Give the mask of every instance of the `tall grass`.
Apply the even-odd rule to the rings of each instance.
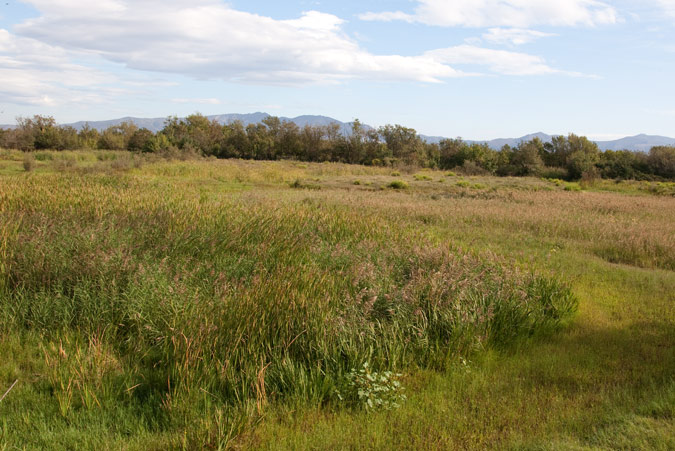
[[[656,309],[665,325],[673,322],[667,302],[675,253],[673,198],[627,184],[599,184],[586,191],[570,191],[538,179],[472,177],[468,186],[415,182],[413,173],[393,176],[389,170],[346,165],[227,161],[154,161],[121,153],[103,157],[73,153],[73,159],[40,158],[33,173],[24,173],[19,156],[9,153],[0,183],[0,385],[2,392],[18,379],[19,383],[1,403],[0,442],[19,447],[66,447],[197,448],[222,446],[281,406],[296,411],[307,405],[346,416],[336,392],[365,361],[376,372],[391,370],[401,374],[412,403],[427,373],[443,379],[443,370],[486,348],[509,348],[513,343],[560,327],[576,309],[576,299],[561,280],[574,275],[575,293],[584,295],[586,315],[609,309],[594,332],[625,310],[640,320]],[[559,363],[557,342],[547,346],[534,375],[527,356],[519,353],[508,376],[494,377],[502,386],[491,387],[482,373],[452,383],[453,408],[461,409],[467,399],[480,399],[480,407],[507,405],[499,411],[517,431],[519,406],[526,403],[530,418],[519,433],[545,429],[537,411],[546,403],[564,403],[571,411],[596,412],[582,409],[608,397],[591,389],[576,406],[572,401],[584,380],[605,380],[608,392],[618,379],[631,390],[641,390],[640,377],[658,385],[669,367],[662,356],[669,336],[641,322],[653,339],[655,369],[644,371],[645,347],[627,339],[614,347],[616,336],[600,334],[570,342],[568,352],[587,366],[581,376],[568,362]],[[439,413],[407,434],[441,429],[447,413]],[[441,389],[430,391],[424,408],[432,412]],[[394,180],[406,181],[408,190],[381,189]],[[477,423],[470,406],[462,411],[467,425]],[[295,179],[322,189],[292,189]],[[425,415],[403,405],[400,416]],[[496,441],[505,429],[496,427],[486,433]],[[593,375],[598,362],[614,365]],[[538,373],[545,374],[546,387],[537,384]],[[625,361],[632,371],[619,378]],[[521,392],[536,385],[534,393]]]
[[[189,446],[201,446],[231,436],[263,413],[268,402],[295,404],[339,404],[335,392],[350,371],[368,362],[374,369],[403,371],[415,367],[442,368],[458,357],[486,347],[500,347],[559,326],[577,307],[569,288],[557,280],[520,270],[492,253],[479,254],[437,241],[374,210],[369,215],[339,202],[326,201],[319,192],[289,190],[243,194],[233,186],[260,179],[237,166],[223,168],[222,180],[208,162],[147,165],[139,174],[78,173],[42,174],[38,177],[11,176],[0,179],[0,331],[5,336],[22,332],[39,335],[45,362],[45,378],[60,416],[69,418],[89,412],[125,409],[162,430],[184,429]],[[205,172],[220,185],[205,184],[185,178]],[[316,165],[320,171],[341,172],[341,167]],[[275,180],[276,172],[264,176],[264,180]],[[200,424],[205,411],[210,421]]]

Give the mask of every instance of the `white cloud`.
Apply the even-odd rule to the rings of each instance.
[[[521,45],[529,43],[541,38],[555,36],[555,34],[547,33],[534,30],[515,28],[491,28],[481,36],[486,41],[496,44],[502,44]]]
[[[516,27],[523,28],[535,25],[570,26],[584,25],[591,26],[616,22],[618,18],[616,10],[606,3],[596,0],[452,0],[418,0],[414,14],[408,14],[398,11],[393,12],[367,13],[358,16],[363,20],[401,20],[418,22],[430,25],[443,26],[491,27]],[[657,0],[664,2],[672,3],[672,0]]]
[[[661,7],[666,13],[667,14],[673,17],[675,17],[675,0],[656,0],[657,4],[661,6]]]
[[[316,82],[337,82],[352,78],[437,82],[443,79],[463,75],[460,71],[420,56],[375,55],[366,51],[341,31],[342,20],[334,15],[311,11],[294,20],[279,20],[236,10],[218,1],[198,0],[190,2],[146,0],[131,1],[127,0],[109,1],[104,4],[71,0],[31,0],[32,4],[43,14],[40,18],[28,20],[15,28],[23,35],[72,49],[91,52],[134,69],[183,74],[199,78],[280,84]]]
[[[385,22],[398,21],[414,22],[416,18],[412,15],[399,11],[393,12],[369,12],[361,14],[358,16],[361,20],[370,21],[381,21]]]
[[[313,11],[293,20],[279,20],[236,10],[216,0],[195,0],[189,3],[175,0],[109,0],[96,2],[72,0],[30,0],[41,15],[15,26],[19,36],[0,29],[0,102],[44,106],[85,104],[111,102],[123,94],[150,98],[152,87],[168,85],[161,80],[154,80],[140,72],[119,74],[113,64],[114,75],[106,70],[105,60],[137,70],[185,75],[198,79],[217,79],[250,83],[276,84],[335,83],[353,79],[411,81],[437,83],[449,78],[473,75],[480,72],[514,75],[570,74],[549,67],[542,58],[522,53],[499,51],[466,45],[431,51],[415,56],[379,55],[368,52],[342,31],[343,21],[336,16]],[[176,97],[173,102],[217,104],[218,99]],[[471,64],[470,74],[456,67]]]
[[[495,73],[509,75],[534,75],[561,74],[577,76],[582,74],[561,71],[548,66],[543,58],[523,53],[483,48],[470,45],[461,45],[455,47],[430,51],[425,53],[425,55],[438,61],[449,64],[462,64],[483,65],[488,66],[491,71]]]
[[[62,49],[42,43],[32,39],[20,38],[3,29],[0,29],[0,87],[0,102],[41,106],[52,106],[66,101],[71,103],[86,102],[99,102],[104,92],[102,85],[113,82],[114,78],[105,73],[80,64],[72,63],[67,52]]]
[[[174,103],[185,104],[202,104],[219,105],[223,102],[216,98],[175,98],[170,101]]]

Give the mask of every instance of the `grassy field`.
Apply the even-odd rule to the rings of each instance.
[[[448,172],[399,170],[335,164],[201,160],[170,161],[118,152],[38,152],[28,161],[21,152],[0,152],[0,397],[17,381],[0,403],[0,449],[165,449],[169,448],[316,449],[674,449],[675,441],[675,186],[665,183],[603,181],[581,184],[531,178],[467,177]],[[365,362],[377,385],[358,377]],[[379,401],[401,404],[390,410],[376,408]]]

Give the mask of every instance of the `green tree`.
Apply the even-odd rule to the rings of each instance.
[[[675,178],[675,146],[657,146],[651,148],[649,152],[647,162],[653,174],[667,178]]]
[[[567,167],[567,161],[572,151],[571,150],[568,140],[565,136],[559,135],[557,136],[553,136],[551,142],[546,144],[544,147],[543,159],[546,166],[553,167]]]
[[[78,143],[80,148],[94,149],[97,148],[98,142],[100,138],[100,133],[95,129],[90,127],[88,123],[85,124],[78,133]]]
[[[223,138],[220,151],[216,156],[223,158],[240,158],[250,154],[249,148],[250,144],[246,131],[241,121],[235,121],[231,123],[223,125]]]
[[[59,132],[54,118],[50,116],[44,116],[36,115],[31,118],[25,118],[21,117],[17,118],[17,127],[15,130],[15,137],[14,144],[19,150],[28,151],[38,149],[57,149],[59,146]]]
[[[281,152],[279,146],[279,142],[281,138],[281,121],[278,117],[274,116],[268,116],[267,118],[263,119],[262,123],[267,127],[267,135],[271,141],[272,145],[269,149],[265,158],[268,159],[275,160]]]
[[[142,128],[133,132],[131,136],[127,145],[127,149],[131,151],[138,152],[148,152],[152,151],[152,142],[154,138],[154,134],[146,128]]]
[[[647,161],[647,155],[641,152],[636,152],[625,150],[616,151],[608,150],[601,153],[598,164],[602,178],[636,179],[645,177],[650,171]]]
[[[571,178],[576,179],[580,178],[585,175],[593,175],[597,170],[596,165],[599,161],[600,157],[600,152],[598,146],[587,138],[582,136],[578,136],[574,134],[569,134],[567,139],[570,153],[567,158],[565,166],[567,169]]]
[[[393,157],[402,161],[407,164],[421,164],[424,154],[424,146],[422,140],[414,129],[404,127],[400,125],[386,125],[379,128],[378,132],[382,139],[386,144]]]
[[[277,148],[280,156],[286,158],[299,158],[301,149],[299,127],[294,122],[285,120],[281,122],[278,135],[277,136]]]
[[[308,125],[305,125],[301,131],[300,136],[300,140],[303,151],[303,159],[309,161],[321,161],[325,159],[326,150],[325,147],[325,127],[316,127]]]
[[[260,123],[256,124],[249,124],[246,128],[247,138],[248,136],[249,147],[247,152],[248,158],[252,158],[257,160],[268,159],[272,159],[271,155],[272,155],[274,143],[265,124]]]
[[[463,165],[465,159],[467,154],[465,150],[466,144],[459,138],[455,139],[444,139],[439,142],[439,151],[440,155],[439,160],[439,164],[442,169],[451,169]]]
[[[351,130],[349,136],[347,137],[346,144],[345,161],[349,163],[363,163],[365,158],[365,150],[366,132],[359,119],[355,119],[351,125]]]
[[[541,157],[544,147],[542,142],[537,136],[533,139],[526,142],[520,142],[518,146],[511,151],[510,164],[514,171],[514,175],[520,176],[537,175],[543,170],[544,163]]]
[[[76,149],[81,148],[79,141],[78,134],[77,130],[71,126],[61,126],[57,128],[58,134],[58,141],[56,149],[60,150],[71,149]]]
[[[369,129],[365,134],[364,155],[365,163],[375,165],[383,165],[385,160],[391,157],[391,153],[385,143],[381,141],[377,130],[373,129]]]

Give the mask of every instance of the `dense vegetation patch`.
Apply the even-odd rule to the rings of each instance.
[[[39,342],[45,363],[38,381],[50,394],[47,401],[64,421],[76,422],[99,411],[114,424],[116,416],[135,417],[145,431],[188,431],[190,447],[229,437],[214,427],[236,432],[264,410],[267,402],[341,404],[338,395],[365,363],[378,372],[405,371],[415,367],[440,368],[480,349],[505,347],[520,339],[556,328],[576,310],[576,301],[569,288],[556,279],[532,274],[493,254],[472,252],[438,242],[397,222],[375,208],[365,212],[318,196],[321,192],[286,189],[293,197],[260,193],[243,196],[228,184],[225,191],[204,184],[124,174],[91,173],[4,177],[0,183],[0,332],[5,335]],[[174,178],[183,173],[178,166],[157,167],[144,173],[173,169]],[[221,420],[201,426],[195,424],[202,415]]]

